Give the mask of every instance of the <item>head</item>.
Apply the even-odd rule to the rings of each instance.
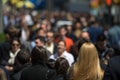
[[[78,58],[78,62],[83,60],[87,62],[85,63],[89,63],[90,60],[90,64],[92,60],[93,62],[97,60],[98,58],[98,53],[96,48],[93,43],[89,42],[86,42],[84,43],[83,44],[79,50]]]
[[[72,25],[67,25],[67,32],[70,33],[72,32]]]
[[[100,49],[104,49],[105,48],[107,43],[107,39],[105,35],[103,34],[101,34],[97,36],[97,40],[96,44]]]
[[[65,27],[66,26],[63,26],[58,29],[59,31],[59,35],[63,37],[66,36],[67,31]]]
[[[78,54],[79,50],[81,47],[85,42],[89,42],[89,40],[84,38],[80,38],[79,40],[74,43],[75,50],[76,54]]]
[[[47,53],[46,49],[40,46],[36,46],[38,47],[34,47],[31,52],[31,57],[32,63],[35,63],[39,61],[43,62],[47,62],[48,60]]]
[[[37,36],[41,36],[45,37],[46,35],[45,31],[41,28],[40,27],[37,31],[37,35],[36,33]]]
[[[30,62],[30,53],[26,50],[23,49],[19,51],[15,59],[15,62],[16,60],[19,64],[23,65]]]
[[[52,43],[54,39],[54,33],[52,31],[48,31],[46,35],[47,39],[47,43]]]
[[[78,57],[78,61],[75,63],[74,72],[74,80],[79,80],[81,77],[81,80],[86,80],[84,79],[93,80],[97,80],[97,78],[101,78],[103,74],[103,73],[100,67],[99,59],[97,50],[93,43],[89,42],[85,42],[81,47],[79,51]],[[87,75],[82,75],[82,74],[86,74]]]
[[[36,39],[34,41],[36,46],[40,46],[44,47],[45,43],[45,38],[42,36],[38,36],[34,38]]]
[[[14,38],[10,41],[11,49],[14,53],[15,52],[19,49],[20,49],[21,45],[21,43],[19,39],[18,38]]]
[[[69,63],[68,62],[65,58],[61,57],[57,59],[55,63],[55,68],[57,72],[57,74],[66,74],[67,71],[69,67]]]
[[[60,55],[66,50],[66,44],[64,40],[60,40],[57,45],[57,50]]]
[[[78,20],[75,24],[75,29],[80,29],[81,27],[81,22],[78,22]]]
[[[14,38],[15,37],[20,37],[20,30],[15,27],[9,27],[8,30],[8,34],[10,39]]]
[[[81,38],[85,39],[90,40],[90,37],[88,32],[86,31],[82,31],[80,35],[80,39]]]

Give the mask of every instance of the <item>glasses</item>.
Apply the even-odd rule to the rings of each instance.
[[[12,46],[19,46],[19,44],[14,44],[13,42]]]

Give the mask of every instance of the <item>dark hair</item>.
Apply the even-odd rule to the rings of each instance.
[[[55,68],[57,72],[57,74],[66,74],[67,71],[69,67],[69,63],[68,62],[65,58],[61,57],[57,59],[55,63]]]
[[[107,39],[105,35],[103,34],[99,34],[97,37],[97,41],[103,41]]]
[[[58,32],[63,29],[65,29],[66,32],[67,30],[66,25],[64,25],[58,28]]]
[[[77,43],[76,44],[76,45],[78,49],[78,52],[79,50],[84,43],[86,42],[90,42],[91,41],[86,39],[80,38],[82,39],[79,39]]]
[[[45,42],[45,37],[41,36],[36,36],[34,40],[38,39],[42,42],[45,43],[46,41]]]
[[[36,46],[38,47],[34,47],[32,50],[31,55],[32,63],[35,63],[39,61],[43,62],[47,62],[48,60],[47,52],[46,49],[40,46]]]
[[[27,50],[23,49],[21,49],[18,53],[16,57],[16,60],[19,61],[20,64],[24,64],[29,62],[30,60],[30,54]]]
[[[15,37],[14,38],[10,40],[10,44],[14,43],[13,42],[13,41],[17,41],[21,46],[21,40],[20,42],[19,38]]]

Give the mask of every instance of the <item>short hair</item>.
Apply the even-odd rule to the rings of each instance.
[[[21,45],[21,42],[19,38],[15,37],[10,40],[10,44],[12,45],[13,41],[16,41],[20,44],[18,45]]]
[[[59,27],[58,30],[59,31],[63,29],[65,29],[66,32],[67,30],[66,25]]]
[[[35,63],[39,61],[43,62],[47,62],[48,60],[47,52],[46,49],[40,46],[36,46],[38,47],[34,47],[31,52],[31,55],[32,63]]]
[[[97,41],[102,41],[107,40],[106,36],[103,34],[99,34],[97,37]]]
[[[21,49],[18,53],[15,59],[18,61],[19,61],[20,64],[24,64],[29,62],[30,60],[30,54],[27,50],[23,49]]]
[[[68,61],[63,57],[59,57],[56,61],[55,64],[55,68],[58,74],[66,74],[67,71],[70,66],[69,65]]]
[[[45,42],[45,37],[41,36],[36,36],[34,40],[38,39],[42,42],[45,43],[46,41]]]
[[[66,42],[64,40],[60,39],[57,44],[60,42],[63,42],[66,47]]]
[[[78,40],[76,45],[78,49],[78,51],[79,51],[82,45],[86,42],[90,42],[90,40],[84,39],[82,38]]]

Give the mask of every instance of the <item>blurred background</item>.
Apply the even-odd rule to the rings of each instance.
[[[10,14],[12,15],[8,17],[11,18],[11,21],[12,21],[12,18],[17,17],[22,15],[19,14],[22,14],[24,12],[28,13],[31,12],[31,14],[36,15],[38,11],[39,12],[43,12],[43,13],[47,12],[47,14],[51,14],[52,12],[56,12],[63,11],[63,15],[64,15],[64,11],[66,12],[75,13],[79,13],[83,15],[86,14],[90,14],[95,16],[99,18],[105,17],[104,18],[104,22],[110,25],[111,27],[112,23],[112,22],[116,22],[120,23],[120,0],[0,0],[0,42],[3,42],[5,38],[4,34],[5,32],[4,30],[9,27],[7,26],[9,25],[7,19],[6,15],[10,15]],[[16,22],[13,22],[13,24],[17,24]],[[46,16],[49,18],[50,16],[51,15]],[[28,24],[32,25],[32,21],[31,23]],[[18,19],[19,21],[19,18],[15,18]],[[44,16],[41,17],[44,18]],[[11,25],[13,26],[15,25]],[[15,16],[12,16],[13,15]]]

